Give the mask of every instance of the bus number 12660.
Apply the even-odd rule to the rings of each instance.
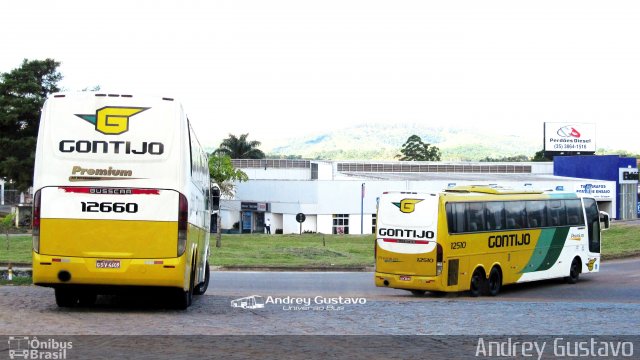
[[[132,213],[138,213],[138,203],[104,202],[99,203],[97,202],[81,202],[82,206],[82,212],[103,212],[107,213],[111,212],[118,213],[125,213],[123,212]]]

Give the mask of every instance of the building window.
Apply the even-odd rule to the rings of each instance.
[[[372,234],[376,234],[377,216],[377,214],[372,214]]]
[[[333,214],[333,229],[332,233],[335,234],[349,234],[349,215],[347,214]]]
[[[316,163],[312,163],[311,166],[311,180],[317,180],[318,178],[318,164]]]

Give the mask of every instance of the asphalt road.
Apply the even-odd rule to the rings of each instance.
[[[185,311],[168,310],[161,297],[101,296],[94,307],[65,309],[56,307],[52,289],[32,286],[0,286],[0,334],[154,334],[159,335],[197,334],[306,335],[315,334],[390,335],[443,334],[454,335],[495,334],[640,335],[640,259],[603,262],[601,273],[583,276],[577,285],[569,285],[557,280],[505,287],[501,296],[472,298],[463,293],[444,297],[429,296],[415,297],[406,291],[374,287],[372,273],[214,272],[208,294],[196,298],[192,307]],[[266,300],[264,308],[246,309],[231,307],[231,300],[258,294]]]
[[[386,288],[378,288],[373,285],[373,273],[335,272],[327,273],[309,272],[216,272],[212,276],[211,292],[218,295],[239,296],[258,295],[299,296],[320,295],[365,296],[369,299],[403,301],[418,299],[408,291]],[[593,302],[640,303],[640,258],[634,258],[604,262],[600,272],[581,276],[579,283],[575,285],[569,285],[560,279],[505,286],[498,298],[479,298],[478,301],[533,301],[564,302],[568,301]],[[465,293],[446,295],[447,299],[456,298],[470,300]],[[427,294],[421,298],[439,300],[442,298]]]

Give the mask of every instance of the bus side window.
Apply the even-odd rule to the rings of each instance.
[[[486,216],[486,230],[502,230],[505,228],[504,213],[504,202],[485,202]]]
[[[574,200],[565,200],[567,216],[567,225],[574,226],[584,225],[584,221],[581,202],[578,198]]]
[[[547,208],[549,223],[550,226],[566,226],[566,214],[564,202],[563,200],[550,200],[547,204]]]
[[[472,203],[467,203],[466,214],[467,219],[467,223],[465,229],[466,232],[472,232],[485,231],[484,203],[480,202],[474,202]]]
[[[465,216],[465,203],[447,203],[446,208],[448,223],[449,233],[453,234],[456,233],[460,233],[464,232]]]
[[[526,201],[526,210],[528,223],[528,227],[530,228],[547,227],[547,220],[546,201]]]
[[[525,203],[524,201],[510,201],[505,203],[505,207],[506,229],[519,229],[523,228],[527,226],[526,222]]]

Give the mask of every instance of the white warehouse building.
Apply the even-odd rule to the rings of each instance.
[[[439,192],[449,187],[461,185],[492,185],[516,188],[530,187],[534,189],[573,192],[591,193],[597,199],[601,210],[608,211],[615,219],[616,199],[616,183],[612,181],[582,179],[553,176],[553,162],[507,163],[466,162],[454,163],[432,162],[288,160],[287,160],[233,160],[234,166],[244,171],[249,177],[249,181],[236,184],[235,198],[221,200],[221,212],[222,228],[226,231],[233,229],[244,232],[264,232],[265,220],[270,219],[272,232],[295,233],[307,231],[330,234],[372,234],[375,230],[377,199],[384,191]],[[295,220],[298,213],[305,214],[305,221],[300,224]]]

